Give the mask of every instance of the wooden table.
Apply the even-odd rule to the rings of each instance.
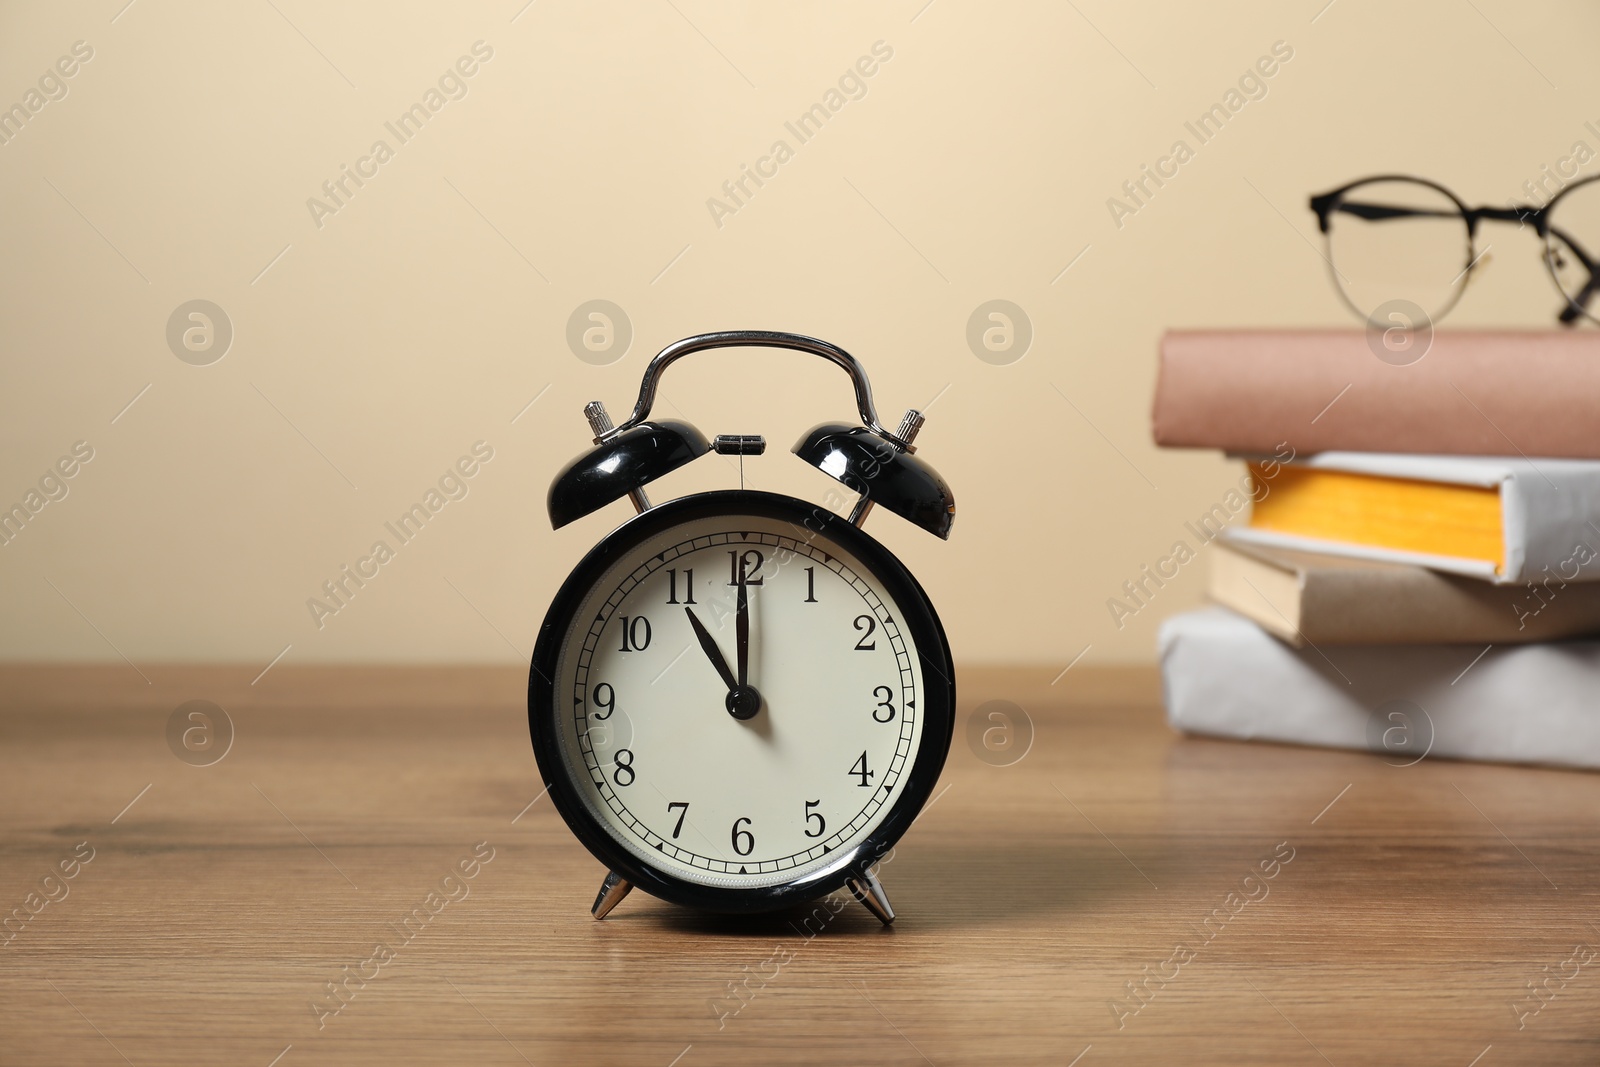
[[[540,793],[526,732],[522,671],[495,669],[297,669],[281,665],[250,686],[256,668],[146,669],[151,685],[126,668],[0,670],[0,908],[13,909],[0,959],[0,1062],[23,1064],[617,1063],[646,1065],[1112,1063],[1550,1065],[1600,1062],[1599,777],[1428,760],[1403,769],[1362,754],[1179,738],[1163,724],[1151,672],[1073,670],[1052,688],[1049,673],[964,671],[962,718],[980,701],[1008,698],[1029,713],[1037,735],[1025,757],[1009,767],[980,762],[959,730],[940,792],[882,871],[900,921],[887,930],[853,902],[806,937],[798,914],[741,922],[690,914],[635,892],[603,923],[587,915],[602,874]],[[235,724],[231,749],[212,766],[188,766],[168,748],[168,717],[188,699],[214,700]],[[428,919],[401,941],[394,925],[421,905]],[[442,881],[463,860],[478,864],[471,880]],[[343,1006],[325,990],[354,972]],[[401,946],[374,963],[376,941]]]

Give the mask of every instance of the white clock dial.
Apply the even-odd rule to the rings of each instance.
[[[655,535],[606,569],[575,610],[556,665],[553,717],[564,768],[585,806],[617,842],[651,867],[706,886],[742,888],[786,884],[828,867],[873,832],[897,801],[922,743],[921,660],[897,605],[864,563],[827,538],[779,519],[732,515],[686,521]],[[747,684],[760,694],[760,708],[748,719],[735,718],[728,708],[729,683],[698,639],[691,612],[715,643],[728,673],[737,672],[736,609],[739,565],[745,566],[749,632]]]

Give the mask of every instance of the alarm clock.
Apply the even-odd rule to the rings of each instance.
[[[955,509],[950,489],[912,444],[924,417],[910,409],[894,433],[879,424],[866,372],[855,357],[827,341],[776,331],[729,331],[689,337],[667,346],[647,365],[632,415],[615,427],[599,401],[585,406],[594,446],[559,471],[548,492],[549,519],[558,529],[626,496],[637,512],[584,555],[558,590],[538,633],[529,679],[529,722],[534,754],[552,801],[574,834],[608,870],[591,912],[602,920],[634,886],[675,904],[721,913],[754,913],[797,904],[845,887],[886,925],[895,917],[876,868],[928,801],[951,744],[956,694],[950,649],[934,606],[909,569],[861,526],[876,505],[943,539],[950,535]],[[765,452],[759,434],[720,435],[711,441],[685,421],[649,418],[666,367],[693,352],[737,346],[789,350],[827,358],[851,377],[860,423],[823,422],[804,435],[792,451],[860,495],[848,517],[793,497],[745,489],[704,492],[652,505],[644,486],[710,452],[743,457]]]

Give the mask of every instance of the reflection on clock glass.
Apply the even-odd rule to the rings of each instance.
[[[720,887],[753,887],[791,882],[833,866],[873,831],[894,806],[921,744],[920,659],[905,631],[900,609],[862,562],[827,538],[780,519],[724,516],[684,522],[644,542],[606,570],[576,610],[557,665],[554,717],[565,767],[587,807],[615,839],[646,864],[689,881]],[[742,720],[729,712],[730,687],[738,684],[737,604],[740,569],[744,572],[749,634],[745,684],[760,696]]]

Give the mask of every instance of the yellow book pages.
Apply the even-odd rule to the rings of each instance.
[[[1265,478],[1258,464],[1249,465],[1257,496],[1266,495],[1254,503],[1249,524],[1252,528],[1352,544],[1494,562],[1498,573],[1504,573],[1505,550],[1499,489],[1383,477],[1281,465],[1273,478]]]

